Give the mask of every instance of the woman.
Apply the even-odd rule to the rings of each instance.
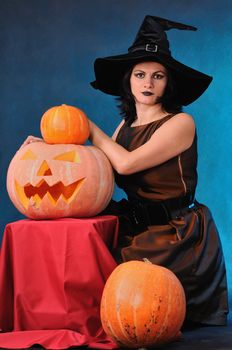
[[[116,257],[119,262],[147,258],[155,264],[162,265],[172,270],[182,282],[187,297],[187,311],[186,322],[196,324],[225,325],[228,311],[226,273],[221,245],[217,230],[209,209],[196,201],[194,195],[197,182],[197,139],[194,120],[189,114],[182,112],[182,106],[187,105],[196,100],[206,89],[212,80],[209,76],[185,66],[172,57],[165,31],[172,28],[192,30],[196,28],[153,16],[146,16],[133,43],[127,54],[96,59],[95,64],[96,80],[92,83],[93,87],[112,95],[119,96],[121,113],[124,117],[111,139],[92,122],[90,122],[90,141],[106,154],[115,170],[116,183],[127,193],[128,200],[123,200],[118,203],[111,202],[105,213],[118,215],[120,219],[119,245]]]
[[[93,87],[106,93],[119,97],[121,113],[123,118],[111,139],[90,120],[90,141],[106,154],[114,169],[117,184],[126,192],[128,199],[124,199],[118,203],[112,201],[104,213],[118,215],[120,223],[118,249],[115,255],[117,262],[147,258],[155,264],[164,266],[172,270],[180,280],[186,293],[187,305],[186,324],[226,325],[228,309],[226,272],[219,235],[209,209],[195,200],[195,190],[197,183],[197,137],[193,118],[188,114],[182,112],[182,106],[192,103],[206,90],[212,78],[177,61],[171,55],[168,40],[165,31],[172,28],[188,30],[196,30],[196,28],[153,16],[146,16],[132,45],[126,54],[96,59],[95,64],[96,80],[92,83]],[[24,144],[39,139],[29,137]]]

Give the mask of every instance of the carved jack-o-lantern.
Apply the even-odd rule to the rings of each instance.
[[[43,142],[35,142],[25,146],[18,151],[13,158],[9,166],[7,177],[7,187],[8,193],[13,203],[18,210],[27,217],[35,219],[67,217],[88,217],[96,215],[106,207],[113,193],[114,182],[112,168],[104,153],[94,146],[86,146],[66,144],[53,145],[49,145]]]

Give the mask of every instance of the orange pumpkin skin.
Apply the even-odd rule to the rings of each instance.
[[[50,145],[43,142],[34,142],[18,150],[11,162],[8,169],[7,178],[7,190],[11,200],[17,209],[26,216],[33,219],[49,219],[65,217],[90,217],[95,215],[102,211],[107,205],[111,198],[114,186],[114,181],[112,168],[107,158],[102,151],[93,146],[71,145]]]
[[[88,119],[84,112],[79,108],[63,104],[64,105],[53,107],[47,110],[43,115],[41,119],[40,128],[42,136],[46,143],[53,144],[84,144],[88,138],[90,132]]]
[[[174,274],[169,270],[163,267],[140,261],[130,261],[120,264],[112,273],[106,283],[103,293],[101,303],[101,319],[103,328],[108,335],[120,346],[132,348],[148,347],[167,343],[174,340],[184,321],[186,307],[185,294],[182,285]]]

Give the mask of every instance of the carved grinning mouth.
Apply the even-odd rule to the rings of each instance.
[[[55,206],[60,198],[67,203],[69,203],[73,200],[80,188],[85,179],[86,178],[81,179],[76,181],[66,186],[60,181],[50,187],[47,182],[43,178],[35,187],[29,183],[25,184],[27,185],[21,186],[16,180],[15,183],[16,192],[23,206],[27,209],[29,206],[29,204],[36,205],[34,206],[39,207],[42,200],[45,196],[49,199],[51,203]]]

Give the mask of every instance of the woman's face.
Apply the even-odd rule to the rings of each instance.
[[[131,91],[137,104],[154,105],[159,97],[162,97],[166,87],[168,78],[167,71],[165,67],[159,63],[155,62],[143,62],[134,66],[131,74],[130,81]]]

